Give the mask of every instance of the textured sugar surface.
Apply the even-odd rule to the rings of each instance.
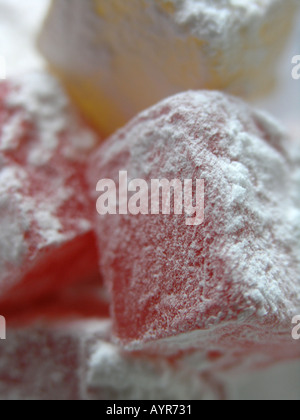
[[[230,0],[146,0],[142,1],[104,0],[74,0],[71,11],[68,0],[55,0],[40,39],[41,50],[53,68],[62,79],[75,100],[94,123],[106,133],[111,133],[142,110],[171,95],[190,89],[217,89],[248,97],[262,94],[273,84],[275,65],[290,31],[295,10],[295,0],[234,1]]]
[[[143,356],[137,357],[127,354],[123,354],[110,340],[110,323],[106,321],[96,321],[91,320],[62,324],[56,324],[47,327],[39,326],[33,327],[23,330],[9,330],[6,342],[0,342],[0,399],[5,400],[27,399],[68,400],[145,399],[187,399],[216,398],[216,391],[197,374],[192,374],[191,370],[179,369],[168,362],[161,360],[155,361]]]
[[[0,89],[1,102],[0,109],[0,229],[1,233],[0,248],[0,298],[21,299],[27,295],[40,295],[45,290],[60,287],[62,277],[67,282],[76,281],[82,276],[94,276],[97,272],[95,239],[92,232],[91,221],[92,205],[88,197],[83,174],[87,157],[95,145],[96,139],[94,135],[79,119],[72,109],[60,86],[52,77],[42,73],[31,73],[1,84]],[[13,287],[15,292],[6,295]]]
[[[269,116],[250,108],[241,101],[216,92],[187,92],[168,99],[142,113],[103,145],[92,159],[89,166],[89,177],[92,193],[96,199],[95,187],[99,179],[111,178],[118,184],[119,170],[127,170],[129,179],[205,179],[205,223],[197,227],[187,227],[183,216],[118,215],[97,217],[99,243],[103,248],[101,265],[113,298],[114,329],[118,340],[125,345],[144,347],[146,343],[168,338],[172,350],[196,346],[229,348],[238,343],[242,348],[261,347],[267,342],[290,342],[290,323],[293,315],[299,311],[299,244],[296,239],[299,234],[299,211],[292,199],[291,184],[292,163],[285,149],[289,144],[282,129]]]

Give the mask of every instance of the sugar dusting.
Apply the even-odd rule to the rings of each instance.
[[[28,163],[32,165],[41,166],[46,164],[52,157],[59,145],[59,135],[66,130],[71,131],[73,135],[70,138],[71,145],[67,145],[64,151],[65,155],[70,158],[79,160],[82,152],[86,154],[90,150],[94,147],[97,141],[94,135],[90,131],[82,129],[82,126],[74,116],[69,101],[63,92],[61,87],[57,81],[52,77],[42,72],[30,72],[19,77],[15,77],[14,79],[12,92],[8,95],[5,101],[5,105],[8,110],[17,111],[10,123],[5,126],[3,135],[4,139],[1,145],[1,150],[10,150],[14,148],[15,139],[20,137],[25,123],[29,123],[34,124],[39,140],[39,145],[33,149],[28,158]]]
[[[190,370],[174,367],[165,360],[153,360],[144,356],[133,356],[122,352],[110,341],[111,325],[108,320],[91,320],[85,321],[66,321],[56,325],[34,325],[23,330],[10,330],[6,345],[0,344],[0,399],[10,400],[19,399],[25,400],[30,399],[40,400],[44,399],[109,400],[139,399],[143,400],[160,399],[180,400],[191,399],[212,399],[217,397],[215,391],[198,375],[192,375]],[[7,383],[3,378],[9,379]]]
[[[59,84],[53,77],[43,72],[30,72],[14,78],[10,83],[10,93],[5,97],[4,105],[7,111],[13,113],[12,117],[2,128],[0,149],[3,153],[15,150],[22,146],[21,142],[28,132],[28,123],[34,128],[34,147],[30,147],[26,159],[28,165],[44,168],[55,156],[60,149],[61,154],[71,161],[82,161],[86,155],[95,145],[97,140],[92,132],[85,129],[74,113],[67,98]],[[63,234],[63,226],[55,215],[58,209],[75,196],[77,192],[63,185],[63,180],[57,183],[55,198],[46,196],[41,200],[34,200],[27,196],[20,207],[24,213],[24,217],[34,218],[39,228],[39,234],[44,240],[37,246],[41,248],[60,243],[65,240],[72,238],[73,234],[70,232]],[[5,176],[5,185],[8,191],[13,180],[9,180],[9,175],[13,170],[5,167],[1,179]],[[62,142],[62,137],[66,131],[69,133],[68,142]],[[90,224],[87,222],[85,231],[90,229]]]
[[[117,182],[118,170],[127,168],[129,178],[154,179],[189,179],[196,176],[206,181],[206,222],[200,229],[187,230],[179,217],[162,218],[117,216],[97,219],[100,244],[103,250],[101,262],[108,284],[126,284],[126,294],[139,305],[139,313],[147,312],[147,318],[140,331],[133,328],[140,349],[146,341],[153,341],[166,336],[166,331],[175,336],[193,328],[204,330],[227,324],[233,328],[251,324],[256,332],[249,332],[251,342],[264,340],[263,329],[290,338],[290,321],[294,313],[300,310],[299,255],[295,232],[299,232],[299,219],[286,218],[289,212],[298,212],[290,197],[292,164],[287,150],[289,144],[284,130],[272,117],[255,110],[238,100],[217,92],[187,92],[167,99],[139,115],[101,147],[91,164],[89,173],[92,192],[98,179],[108,176]],[[129,324],[136,322],[136,305],[132,313],[129,306],[124,308]],[[184,343],[186,347],[193,345],[194,337],[192,333],[188,339],[185,335]],[[121,264],[123,274],[115,272],[116,260]],[[119,298],[115,293],[114,304],[118,312]],[[115,327],[119,334],[122,329],[116,321]],[[115,315],[115,320],[121,319],[124,314]],[[126,335],[119,340],[126,344]]]
[[[133,0],[126,2],[122,0],[85,0],[73,0],[72,13],[68,6],[68,0],[57,0],[47,19],[39,41],[41,50],[53,69],[69,88],[78,105],[100,130],[110,134],[134,117],[137,113],[174,94],[191,89],[217,89],[248,98],[260,96],[273,86],[276,61],[283,48],[291,26],[297,0],[234,1],[228,0]],[[98,114],[92,111],[99,107],[104,119],[99,119]]]
[[[49,0],[28,0],[24,3],[17,0],[0,0],[1,13],[0,18],[0,55],[7,57],[9,75],[23,72],[28,69],[34,69],[43,65],[43,61],[34,48],[34,36],[43,18]],[[47,350],[44,350],[44,354],[50,366],[48,370],[41,369],[41,366],[36,366],[35,370],[29,370],[28,383],[32,385],[32,390],[31,398],[36,398],[42,388],[43,378],[48,377],[47,384],[44,389],[49,391],[53,383],[53,389],[57,388],[59,381],[65,374],[65,364],[53,366],[51,364],[51,357],[47,356]],[[264,372],[259,376],[254,376],[249,386],[245,388],[245,383],[248,383],[248,373],[244,380],[243,396],[247,397],[253,394],[258,388],[260,383],[265,380],[264,384],[255,395],[261,397],[266,394],[268,388],[271,399],[274,397],[273,388],[276,382],[281,383],[285,370],[285,365],[282,365],[282,372],[273,378],[266,380]],[[15,250],[14,262],[20,261],[21,255],[25,253],[23,238],[23,233],[27,228],[26,218],[19,218],[21,225],[15,224],[16,233],[12,233],[15,242],[9,247],[12,236],[8,235],[5,249],[0,249],[0,256],[5,255],[9,248]],[[0,196],[7,188],[17,191],[24,183],[26,176],[22,171],[10,168],[6,168],[0,172]],[[284,113],[287,117],[295,110],[291,108],[291,98],[295,93],[295,84],[288,93],[282,90],[276,101],[272,99],[263,105],[269,108],[280,116]],[[17,115],[14,121],[7,125],[2,133],[1,145],[6,151],[18,145],[13,143],[21,137],[21,116]],[[24,366],[20,367],[16,365],[17,357],[10,363],[6,363],[5,357],[0,364],[1,368],[7,366],[13,381],[18,380],[19,373],[26,377]],[[246,17],[245,10],[245,4],[249,8],[256,8],[256,13],[259,9],[259,2],[252,2],[240,0],[232,0],[231,4],[240,8],[242,18]],[[99,379],[93,377],[93,371],[101,372],[97,361],[104,361],[103,353],[99,351],[92,360],[91,367],[91,380],[94,385]],[[298,400],[299,396],[296,390],[299,382],[295,377],[293,390],[289,374],[286,380],[286,394],[289,399],[294,393]],[[23,351],[24,357],[22,361],[26,360],[25,355],[32,346],[26,346],[26,339],[29,335],[33,338],[33,333],[25,331],[19,342],[24,341]],[[5,211],[5,218],[0,217],[1,229],[2,233],[7,225],[12,226],[13,221],[6,219],[12,217]],[[12,399],[24,396],[21,387],[14,386],[11,395]],[[43,341],[39,334],[35,334],[35,346],[41,348]],[[300,188],[299,164],[300,160],[298,158],[295,177]],[[295,133],[300,137],[299,127],[296,117],[293,121]],[[242,191],[239,187],[233,196],[242,200],[243,196]],[[66,397],[68,387],[64,387],[58,397],[62,398]],[[220,18],[224,15],[219,10],[215,9],[215,17]],[[81,224],[88,230],[89,222],[84,219]],[[40,152],[38,157],[32,156],[33,163],[42,157]],[[279,386],[278,393],[278,398],[282,398],[282,390]],[[5,384],[5,389],[0,385],[2,396],[7,389]],[[287,68],[282,76],[286,79],[288,70]],[[215,1],[211,8],[222,3]],[[111,350],[112,355],[118,352],[115,348]],[[295,47],[293,53],[300,53]],[[289,64],[290,55],[285,58]],[[295,198],[299,204],[299,194]],[[49,397],[49,393],[45,393],[44,397]],[[33,358],[27,362],[32,364]],[[174,377],[170,385],[174,385]],[[238,388],[236,395],[241,393]],[[291,370],[296,370],[297,364]],[[70,156],[74,153],[70,150]],[[5,241],[1,241],[2,247]],[[10,343],[6,341],[5,346]],[[284,110],[281,108],[284,103]],[[232,383],[228,383],[229,388]],[[89,329],[86,325],[85,330]]]
[[[2,86],[2,96],[0,138],[0,182],[1,242],[0,246],[1,280],[1,289],[13,285],[21,275],[22,270],[31,265],[43,250],[63,244],[77,237],[91,231],[91,222],[89,212],[90,202],[83,185],[83,167],[87,156],[95,146],[97,140],[95,134],[85,126],[74,110],[59,83],[50,75],[42,71],[36,71],[12,78]],[[81,206],[81,212],[76,212],[76,206]]]
[[[122,353],[116,345],[102,342],[97,344],[94,348],[94,352],[89,362],[88,381],[90,389],[96,389],[102,386],[104,399],[114,396],[128,400],[132,399],[141,400],[154,400],[159,398],[161,400],[178,399],[182,400],[197,399],[208,399],[216,396],[213,392],[201,379],[200,375],[191,375],[187,369],[180,369],[172,368],[166,360],[161,359],[154,362],[144,357],[132,357],[130,354]]]
[[[61,135],[67,130],[74,133],[75,141],[71,135],[62,152],[67,158],[80,161],[95,145],[96,139],[92,133],[83,129],[71,110],[69,102],[58,83],[55,79],[43,72],[32,72],[15,78],[10,83],[11,91],[6,97],[4,103],[7,110],[14,113],[12,117],[2,128],[1,143],[0,149],[4,153],[19,149],[22,137],[26,136],[28,129],[26,124],[31,124],[34,128],[34,136],[35,146],[30,148],[27,157],[27,164],[39,167],[47,165],[61,147]],[[63,181],[57,185],[56,199],[44,197],[43,201],[37,201],[27,196],[20,207],[25,218],[34,216],[39,228],[39,233],[44,239],[43,246],[58,243],[68,238],[61,233],[62,229],[61,223],[55,214],[60,207],[77,193],[63,186]],[[16,176],[16,170],[20,174],[20,169],[4,166],[1,172],[2,187],[9,191],[20,180],[18,191],[22,194],[23,180]],[[81,133],[89,140],[84,147],[80,146]]]

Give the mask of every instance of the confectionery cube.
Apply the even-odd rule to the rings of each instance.
[[[68,90],[84,112],[103,133],[110,134],[142,110],[171,95],[190,89],[216,89],[247,97],[261,95],[272,86],[277,62],[291,28],[296,6],[296,0],[244,0],[240,1],[226,0],[129,0],[71,0],[54,0],[39,42],[41,51],[48,60],[52,69],[60,76]]]
[[[114,332],[117,341],[127,348],[162,348],[164,353],[192,349],[235,353],[236,359],[241,355],[269,351],[268,359],[291,358],[300,351],[291,338],[291,320],[299,311],[300,284],[299,279],[299,206],[292,199],[293,164],[288,150],[290,144],[283,129],[269,116],[248,106],[240,100],[218,92],[190,91],[167,99],[140,114],[99,148],[98,152],[91,157],[88,172],[90,186],[99,214],[96,220],[101,257],[101,267],[111,295]],[[166,181],[158,195],[157,180]]]
[[[71,284],[98,278],[96,242],[92,227],[93,204],[88,196],[86,183],[84,176],[87,158],[97,142],[95,135],[75,113],[58,83],[49,75],[42,73],[30,73],[0,84],[0,233],[0,307],[14,307],[55,292]]]

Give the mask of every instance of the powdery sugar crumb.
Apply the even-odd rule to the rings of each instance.
[[[28,158],[28,163],[39,166],[47,163],[52,157],[59,145],[59,136],[63,131],[68,130],[72,133],[69,140],[70,144],[65,147],[64,153],[70,158],[80,160],[80,152],[86,153],[93,149],[97,142],[95,136],[89,131],[82,128],[70,107],[69,101],[63,92],[61,86],[53,77],[42,72],[30,72],[26,74],[14,79],[14,88],[5,101],[5,105],[8,110],[17,111],[10,123],[4,127],[4,139],[1,143],[1,150],[9,150],[14,148],[15,139],[19,137],[18,134],[23,132],[22,126],[27,122],[34,125],[39,139],[39,144],[31,152]]]

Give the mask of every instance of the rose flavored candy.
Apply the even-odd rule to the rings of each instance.
[[[283,359],[285,348],[289,358],[298,353],[291,340],[291,319],[299,310],[300,285],[299,280],[299,254],[297,245],[298,219],[288,217],[299,210],[290,198],[292,163],[286,151],[287,139],[283,131],[271,117],[250,107],[239,100],[218,92],[190,91],[167,99],[143,112],[109,139],[91,158],[88,170],[89,183],[94,200],[107,206],[107,211],[117,209],[117,214],[98,215],[96,219],[99,245],[101,249],[101,267],[111,295],[114,331],[117,342],[129,349],[160,349],[163,353],[189,349],[233,350],[243,354],[244,350],[276,346],[276,359],[280,347]],[[120,206],[124,210],[123,194],[117,203],[114,189],[95,191],[102,179],[114,181],[118,192],[121,188],[119,181],[127,170],[128,182],[139,179],[143,188],[154,180],[194,180],[194,194],[197,179],[205,182],[205,201],[204,223],[187,227],[188,214],[174,214],[175,192],[171,193],[171,214],[151,214],[149,195],[143,196],[136,184],[128,198],[129,204],[135,202],[136,214],[119,214]]]
[[[92,227],[93,204],[89,198],[84,175],[87,157],[96,146],[96,137],[72,109],[67,98],[58,84],[51,76],[41,73],[31,73],[0,84],[0,229],[1,233],[0,248],[0,307],[7,305],[12,308],[46,295],[50,295],[72,283],[87,281],[98,278],[97,255],[96,243]]]

